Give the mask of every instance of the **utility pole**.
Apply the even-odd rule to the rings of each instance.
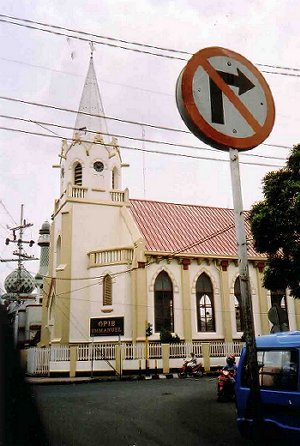
[[[38,260],[39,259],[27,254],[24,249],[24,244],[28,244],[31,248],[35,242],[32,240],[23,240],[24,230],[29,227],[33,226],[32,222],[28,224],[24,218],[23,220],[24,206],[22,203],[21,207],[20,220],[20,224],[17,226],[8,229],[12,232],[12,236],[10,238],[6,238],[5,243],[7,246],[11,243],[15,243],[17,245],[17,249],[12,252],[18,258],[2,259],[0,261],[3,262],[18,262],[17,273],[18,278],[17,283],[16,296],[16,300],[20,300],[20,295],[22,291],[22,270],[24,261]]]
[[[24,240],[23,238],[25,229],[34,225],[31,223],[26,223],[25,219],[23,219],[24,207],[22,203],[21,207],[20,220],[20,224],[10,229],[12,236],[6,239],[4,244],[9,245],[10,243],[14,243],[17,245],[17,249],[13,251],[13,255],[18,258],[6,259],[1,259],[0,262],[17,262],[18,264],[16,272],[17,272],[17,278],[16,285],[11,292],[11,300],[17,302],[17,304],[14,310],[13,327],[14,325],[14,342],[16,347],[18,343],[19,312],[19,308],[25,298],[24,293],[22,279],[23,262],[31,260],[39,260],[33,256],[29,256],[25,251],[23,245],[28,244],[31,248],[35,242],[32,240]]]

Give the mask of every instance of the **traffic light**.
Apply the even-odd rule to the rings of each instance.
[[[152,328],[152,324],[148,322],[146,328],[146,335],[147,337],[151,336],[153,332]]]
[[[32,247],[35,242],[32,240],[29,241],[29,246]]]

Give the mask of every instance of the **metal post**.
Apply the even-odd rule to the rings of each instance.
[[[119,379],[122,380],[122,351],[121,338],[119,334],[118,336],[119,352],[120,368],[120,372]]]
[[[24,205],[22,204],[21,204],[20,227],[19,231],[18,248],[18,283],[17,287],[18,293],[18,299],[20,302],[20,297],[22,285],[21,273],[22,269],[22,259],[23,243],[22,245],[23,239],[23,231],[24,225],[23,227],[24,222],[23,221]]]
[[[148,324],[147,319],[145,322],[145,371],[146,375],[149,375],[149,364],[148,360],[149,352],[149,344],[148,337],[146,333],[146,331]]]
[[[244,332],[246,344],[247,356],[247,362],[250,390],[249,406],[250,412],[253,417],[254,427],[254,436],[258,437],[260,432],[262,417],[260,398],[259,380],[258,371],[257,355],[254,324],[252,302],[249,274],[247,255],[247,245],[245,227],[243,212],[243,208],[239,166],[239,157],[238,150],[230,148],[229,152],[230,158],[231,178],[235,220],[237,242],[238,250],[239,270],[243,318],[244,324]]]
[[[91,360],[91,378],[93,378],[94,366],[94,337],[92,337],[92,345]]]

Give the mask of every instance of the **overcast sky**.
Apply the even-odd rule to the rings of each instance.
[[[261,180],[267,172],[283,165],[290,150],[272,146],[274,144],[289,147],[299,142],[300,65],[298,58],[300,47],[300,4],[298,0],[232,0],[228,3],[221,0],[41,0],[8,0],[1,3],[0,14],[49,24],[102,36],[193,53],[205,47],[220,46],[239,52],[257,66],[263,73],[272,90],[276,107],[276,119],[273,131],[264,144],[240,157],[244,207],[249,209],[253,203],[261,198]],[[108,121],[108,129],[112,133],[138,138],[144,137],[145,142],[127,140],[119,138],[120,145],[224,160],[223,162],[146,153],[122,148],[122,160],[131,167],[123,169],[123,188],[129,187],[130,197],[192,204],[232,207],[232,198],[228,153],[205,150],[211,149],[192,135]],[[0,21],[0,96],[77,110],[89,61],[90,51],[88,42],[13,25]],[[175,85],[179,74],[191,56],[187,54],[165,52],[105,39],[100,40],[106,43],[174,56],[174,59],[130,51],[114,46],[95,44],[94,62],[106,116],[159,126],[187,130],[178,113],[175,98]],[[59,194],[59,171],[51,167],[59,162],[60,139],[25,134],[0,129],[1,159],[0,202],[0,258],[11,258],[12,247],[4,245],[5,240],[10,234],[6,228],[19,221],[20,205],[25,204],[25,219],[35,225],[25,233],[26,237],[37,240],[40,225],[51,217],[54,200]],[[73,127],[75,121],[75,114],[0,99],[1,115],[10,116]],[[48,126],[49,131],[36,124],[0,118],[0,126],[49,135],[54,133],[60,137],[72,137],[72,131]],[[17,266],[13,263],[0,263],[0,287],[9,272]],[[162,142],[196,146],[198,150],[166,145]],[[29,271],[36,272],[39,262],[27,262],[26,266]],[[28,248],[28,253],[39,255],[39,249]],[[159,140],[160,144],[148,143],[146,139]],[[2,16],[0,20],[10,20]]]

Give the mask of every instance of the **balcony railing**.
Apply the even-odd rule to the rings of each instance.
[[[110,192],[112,201],[114,202],[123,203],[128,202],[128,189],[126,189],[123,191],[114,190]]]
[[[94,251],[89,253],[89,257],[90,261],[89,263],[90,267],[114,264],[131,264],[133,259],[133,249],[129,247],[124,248],[113,249]]]
[[[73,198],[77,198],[84,199],[86,195],[86,193],[88,189],[84,187],[75,185],[69,185],[68,192],[68,196]]]

